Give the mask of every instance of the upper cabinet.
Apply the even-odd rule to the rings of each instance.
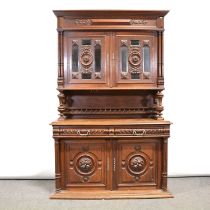
[[[89,90],[100,89],[163,89],[164,82],[163,69],[163,31],[164,29],[163,18],[168,11],[112,11],[107,13],[106,11],[54,11],[58,19],[58,44],[59,48],[58,63],[58,89],[72,90],[85,89]]]

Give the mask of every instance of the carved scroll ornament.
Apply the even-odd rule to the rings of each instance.
[[[149,22],[147,20],[143,19],[132,19],[131,21],[130,19],[130,24],[133,25],[145,25]]]

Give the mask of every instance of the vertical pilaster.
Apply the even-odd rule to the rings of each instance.
[[[59,156],[60,152],[59,153],[60,149],[60,143],[58,139],[55,139],[55,178],[56,192],[59,192],[61,189],[61,176],[60,161],[60,154]]]
[[[166,191],[167,189],[167,164],[168,148],[168,140],[169,139],[165,138],[163,140],[162,148],[163,154],[162,158],[163,156],[162,163],[162,184],[161,188]]]
[[[164,67],[163,60],[163,47],[164,49],[163,43],[164,45],[163,40],[163,33],[164,32],[160,31],[158,33],[158,77],[157,82],[158,86],[163,86],[164,84],[164,70],[163,67],[164,69],[163,65]]]
[[[63,87],[64,83],[64,60],[63,62],[64,58],[63,45],[63,32],[64,31],[60,30],[58,32],[58,78],[57,82],[58,84],[58,88]]]
[[[59,88],[62,88],[64,85],[64,52],[63,45],[64,47],[63,40],[63,30],[60,30],[59,28],[58,33],[58,77],[57,82],[58,84],[58,89],[60,93],[58,95],[59,101],[59,105],[58,110],[60,113],[60,119],[64,119],[64,114],[63,114],[65,110],[65,98],[64,91],[60,89]]]

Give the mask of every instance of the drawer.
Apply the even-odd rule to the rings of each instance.
[[[114,134],[117,136],[160,136],[169,135],[169,129],[165,128],[141,128],[135,127],[137,128],[115,128],[114,130]]]
[[[89,137],[96,136],[108,136],[112,137],[125,136],[136,136],[140,137],[151,136],[169,136],[169,127],[159,126],[158,128],[157,126],[151,127],[139,126],[141,127],[114,127],[100,128],[84,127],[80,127],[74,128],[76,127],[66,126],[60,127],[55,126],[53,130],[54,137],[59,136],[69,136],[86,137],[91,136]]]
[[[57,127],[53,129],[53,133],[55,137],[55,135],[70,136],[104,136],[109,135],[109,129],[105,128],[86,128],[84,127],[80,128],[64,127]]]

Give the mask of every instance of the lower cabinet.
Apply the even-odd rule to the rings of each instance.
[[[55,177],[56,189],[56,193],[50,198],[87,199],[94,199],[133,198],[145,198],[168,197],[173,197],[167,190],[167,145],[170,134],[170,123],[167,121],[136,120],[135,124],[124,124],[129,121],[104,121],[99,124],[97,120],[92,120],[82,121],[80,126],[80,121],[73,120],[68,122],[58,121],[53,124],[53,136],[55,140],[55,169],[56,173]],[[77,121],[77,125],[73,124]],[[119,123],[125,123],[122,125]]]
[[[60,140],[61,149],[62,153],[59,153],[59,158],[61,165],[60,169],[61,189],[67,190],[83,188],[90,189],[105,189],[109,190],[128,189],[132,189],[159,188],[161,179],[161,164],[162,160],[161,153],[161,146],[162,138],[147,138],[131,139],[90,139],[86,140],[78,139],[70,139]]]

